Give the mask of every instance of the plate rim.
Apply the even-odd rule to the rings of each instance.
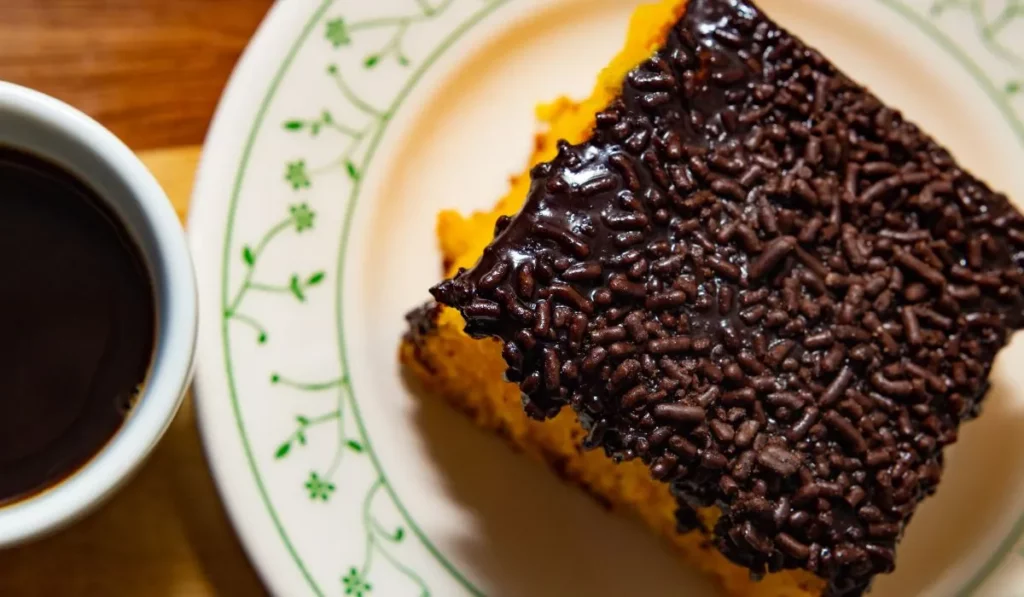
[[[319,0],[319,6],[301,21],[296,18],[297,11],[288,11],[285,7],[296,8],[302,0],[276,0],[256,29],[236,63],[223,89],[202,146],[191,196],[186,226],[190,246],[196,256],[201,240],[196,232],[202,220],[220,218],[216,213],[209,217],[204,212],[216,205],[213,200],[204,202],[205,189],[217,175],[212,169],[216,159],[211,156],[232,119],[229,115],[236,104],[244,104],[247,91],[241,83],[260,64],[261,54],[268,54],[273,47],[272,36],[281,37],[288,19],[305,23],[292,38],[285,42],[288,52],[268,81],[257,104],[257,115],[268,108],[273,95],[305,40],[334,0]],[[202,451],[225,511],[251,565],[264,584],[274,594],[284,594],[286,588],[280,574],[271,574],[272,569],[259,546],[261,537],[244,518],[244,509],[240,504],[251,489],[240,490],[231,483],[230,474],[216,448],[216,427],[205,405],[211,400],[224,398],[204,391],[208,366],[203,364],[203,328],[209,328],[212,314],[200,311],[200,340],[192,391],[197,424],[202,446]],[[255,461],[244,430],[236,400],[230,398],[234,424],[256,495],[265,506],[274,529],[306,584],[319,596],[315,582],[284,531],[283,525],[270,503],[263,481],[256,469]],[[245,160],[255,141],[255,121],[248,129],[241,159]],[[225,226],[231,225],[232,201],[228,200]],[[235,178],[239,181],[243,170],[241,161],[236,167]],[[227,247],[228,234],[226,228],[221,242]],[[201,260],[194,256],[198,275]]]

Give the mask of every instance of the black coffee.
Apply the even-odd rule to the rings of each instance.
[[[153,288],[139,249],[121,224],[90,187],[59,166],[28,153],[0,147],[0,504],[43,490],[71,474],[97,454],[122,425],[146,377],[154,348],[155,316]]]

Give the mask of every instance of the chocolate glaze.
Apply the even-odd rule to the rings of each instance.
[[[151,282],[135,245],[92,190],[66,171],[38,157],[0,147],[0,271],[5,279],[0,296],[0,435],[0,505],[38,492],[71,474],[96,454],[121,426],[148,371],[154,343],[155,312]]]
[[[828,595],[859,595],[877,574],[893,570],[895,545],[920,501],[933,492],[941,475],[943,447],[955,441],[960,421],[976,416],[995,354],[1024,322],[1024,219],[1005,199],[962,170],[942,147],[744,0],[691,0],[661,50],[627,75],[620,97],[597,116],[592,138],[579,146],[562,143],[554,161],[536,166],[528,199],[518,216],[498,220],[495,239],[475,267],[432,289],[438,301],[462,311],[469,335],[502,339],[509,380],[520,384],[527,414],[543,420],[570,404],[589,433],[588,444],[619,460],[640,459],[679,496],[681,529],[696,521],[686,508],[716,505],[724,512],[712,533],[721,552],[756,575],[785,568],[804,568],[828,580]]]

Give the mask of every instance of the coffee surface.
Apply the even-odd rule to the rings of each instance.
[[[68,477],[97,454],[123,424],[146,377],[152,357],[155,332],[155,308],[151,280],[139,250],[123,226],[92,189],[61,167],[22,151],[0,148],[0,504],[39,492]]]

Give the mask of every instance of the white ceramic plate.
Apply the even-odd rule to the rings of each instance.
[[[244,56],[222,100],[205,149],[190,224],[202,295],[198,408],[209,459],[235,525],[271,591],[281,595],[510,595],[712,595],[706,583],[679,566],[671,553],[636,524],[609,515],[541,468],[519,457],[439,404],[417,400],[404,389],[395,357],[405,312],[422,301],[440,274],[433,218],[441,207],[485,208],[506,190],[507,176],[521,169],[532,144],[534,104],[562,93],[586,94],[596,73],[620,46],[635,0],[282,0],[272,10]],[[1011,0],[761,0],[762,7],[952,148],[965,165],[1019,201],[1024,199],[1024,1]],[[959,594],[1024,595],[1024,565],[1014,547],[1024,506],[1024,402],[1024,347],[1020,338],[999,358],[984,416],[964,429],[937,497],[924,504],[899,553],[899,572],[878,582],[875,595]]]

